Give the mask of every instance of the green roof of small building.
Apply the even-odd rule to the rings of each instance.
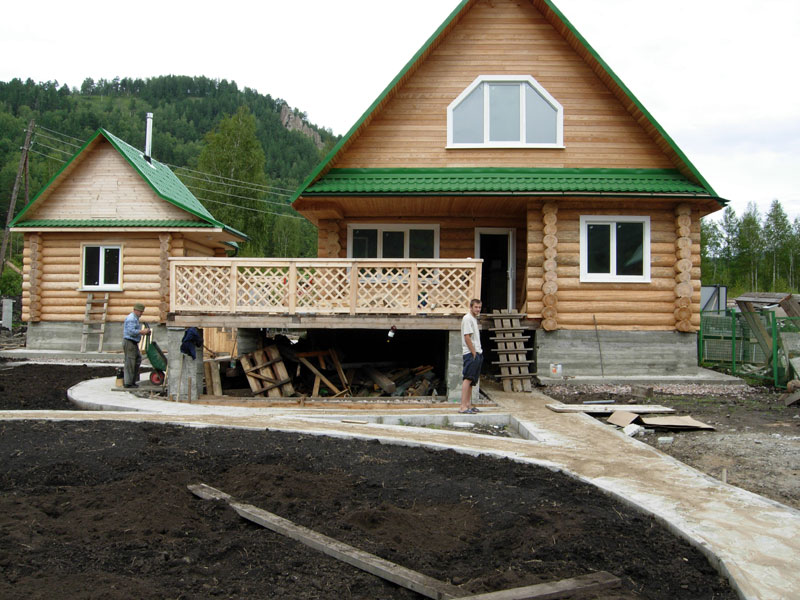
[[[17,227],[34,228],[60,228],[64,227],[79,228],[111,228],[134,227],[173,228],[213,228],[217,225],[203,221],[164,219],[157,220],[153,219],[33,219],[17,224]]]
[[[188,221],[175,221],[188,224],[175,225],[182,227],[218,227],[244,240],[248,239],[247,235],[232,228],[214,218],[211,214],[174,173],[169,167],[152,158],[148,162],[143,152],[105,130],[101,128],[95,133],[20,212],[11,223],[11,227],[31,227],[35,220],[26,221],[24,217],[26,213],[37,201],[47,188],[55,182],[66,168],[100,136],[104,137],[151,187],[160,198],[199,218],[202,222]],[[154,221],[130,219],[116,221],[108,219],[92,220],[81,219],[76,221],[74,227],[159,227],[172,225],[153,225]],[[44,227],[50,226],[67,227],[67,220],[47,220],[42,222],[59,222],[59,225],[40,225]],[[84,224],[91,221],[91,225]]]
[[[408,168],[404,169],[332,169],[303,192],[303,196],[356,195],[405,195],[426,194],[451,195],[519,194],[523,195],[572,194],[591,193],[595,194],[688,195],[708,196],[708,192],[704,187],[693,182],[676,170],[670,169],[590,169],[568,168],[561,169],[535,168]]]

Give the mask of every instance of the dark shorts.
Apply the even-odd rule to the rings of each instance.
[[[476,385],[480,376],[483,360],[483,353],[478,353],[474,358],[471,353],[463,354],[463,363],[462,378],[466,380],[470,380],[472,385]]]

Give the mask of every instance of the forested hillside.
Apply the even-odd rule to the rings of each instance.
[[[146,79],[85,80],[79,88],[52,82],[38,83],[16,79],[0,83],[0,218],[5,222],[28,122],[36,121],[29,163],[29,193],[31,199],[100,126],[136,147],[145,148],[145,113],[154,112],[152,156],[169,165],[216,217],[251,236],[251,242],[243,247],[242,254],[262,256],[312,256],[316,254],[316,231],[288,206],[290,195],[336,141],[331,131],[306,122],[304,114],[282,101],[248,88],[239,89],[236,83],[203,77],[163,76]],[[22,189],[14,211],[19,212],[26,202]],[[20,250],[18,239],[11,247],[18,254]],[[241,143],[231,144],[233,137]]]

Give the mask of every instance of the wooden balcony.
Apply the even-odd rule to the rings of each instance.
[[[393,315],[408,316],[461,316],[467,311],[470,299],[480,297],[482,261],[473,259],[447,260],[315,259],[187,258],[170,258],[170,311],[175,315],[195,314],[256,316],[261,315],[340,316],[344,317]]]

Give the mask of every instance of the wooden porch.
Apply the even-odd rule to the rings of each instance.
[[[436,321],[441,326],[464,314],[471,298],[480,297],[482,260],[472,259],[444,260],[322,259],[200,258],[170,258],[170,321],[176,325],[260,327],[270,326],[295,327],[353,327],[362,328],[383,327],[388,318],[417,322],[430,328]]]

